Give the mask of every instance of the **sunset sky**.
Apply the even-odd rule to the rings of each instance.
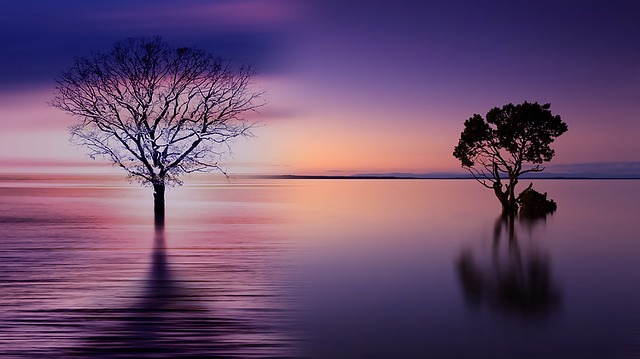
[[[79,56],[110,49],[114,42],[130,37],[160,35],[175,46],[195,46],[254,65],[260,74],[256,81],[266,90],[268,104],[262,111],[255,138],[238,140],[233,146],[235,153],[225,164],[231,173],[306,174],[342,174],[408,172],[417,173],[461,171],[458,161],[451,154],[466,119],[475,113],[485,114],[491,107],[526,101],[552,104],[551,110],[566,122],[570,130],[556,141],[554,163],[566,170],[640,169],[640,2],[635,0],[476,1],[472,0],[434,1],[241,0],[135,1],[26,0],[3,3],[0,20],[0,172],[41,171],[102,171],[102,162],[88,160],[83,149],[69,145],[67,127],[75,121],[47,104],[53,94],[54,78]]]

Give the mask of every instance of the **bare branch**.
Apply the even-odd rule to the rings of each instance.
[[[87,148],[91,157],[102,156],[125,170],[128,175],[145,183],[180,184],[179,174],[216,170],[226,175],[216,161],[230,152],[229,142],[236,137],[250,136],[254,123],[248,122],[244,116],[250,112],[254,112],[264,105],[263,92],[255,89],[252,83],[255,73],[249,66],[236,67],[232,62],[193,48],[174,49],[158,38],[127,39],[115,45],[112,51],[104,54],[96,53],[75,60],[74,65],[56,80],[56,92],[51,104],[63,111],[80,119],[80,123],[70,129],[73,141]]]

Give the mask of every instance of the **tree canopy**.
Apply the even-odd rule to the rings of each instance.
[[[253,89],[252,79],[256,72],[249,66],[235,66],[230,60],[218,57],[196,48],[173,48],[159,37],[148,38],[131,38],[115,44],[111,51],[104,53],[93,53],[86,57],[76,58],[74,64],[56,80],[57,86],[52,105],[80,119],[79,123],[70,129],[73,142],[87,147],[92,158],[99,156],[105,157],[126,171],[131,178],[146,184],[160,185],[181,184],[179,176],[184,173],[221,169],[217,161],[229,151],[228,142],[232,138],[249,135],[253,124],[245,118],[248,112],[254,111],[264,103],[261,99],[264,92]]]
[[[556,155],[551,146],[555,139],[567,131],[567,126],[558,115],[553,115],[550,110],[550,104],[543,104],[525,102],[517,105],[508,104],[500,108],[492,108],[484,118],[477,113],[464,122],[464,129],[452,155],[461,161],[462,167],[470,171],[477,180],[486,187],[494,190],[504,209],[511,212],[517,210],[517,198],[514,191],[520,175],[531,172],[540,172],[545,169],[539,165],[550,160]]]

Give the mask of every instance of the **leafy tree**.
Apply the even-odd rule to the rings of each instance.
[[[453,154],[478,182],[488,188],[493,189],[502,206],[504,213],[515,213],[518,208],[518,199],[515,194],[515,188],[521,175],[531,172],[540,172],[545,169],[539,165],[551,160],[556,152],[549,146],[555,139],[567,131],[567,126],[560,117],[551,113],[549,104],[540,105],[536,103],[525,102],[518,105],[508,104],[500,108],[492,108],[484,118],[477,113],[466,121],[457,146],[455,146]]]
[[[88,147],[90,158],[104,157],[124,170],[131,179],[154,188],[154,210],[156,223],[164,223],[165,210],[164,195],[166,186],[182,184],[180,176],[185,173],[218,170],[223,171],[216,162],[229,151],[229,140],[241,136],[249,136],[253,124],[244,116],[263,105],[262,92],[255,90],[252,82],[255,72],[248,66],[236,66],[230,60],[215,56],[197,48],[173,48],[159,37],[146,38],[130,38],[118,43],[107,53],[93,53],[86,57],[76,58],[74,64],[56,79],[56,90],[51,105],[81,120],[70,128],[72,142]]]
[[[554,200],[547,198],[547,193],[541,193],[533,189],[531,183],[530,186],[523,190],[518,197],[519,211],[519,215],[525,218],[528,218],[533,220],[543,218],[552,213],[557,209],[557,205]]]

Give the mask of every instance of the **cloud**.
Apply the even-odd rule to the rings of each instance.
[[[0,92],[14,91],[21,88],[53,83],[52,79],[71,63],[75,56],[83,56],[92,51],[106,51],[117,41],[128,37],[160,35],[176,46],[197,46],[218,55],[253,64],[261,73],[277,73],[284,67],[279,65],[286,57],[286,31],[300,10],[292,0],[224,0],[210,1],[192,0],[179,2],[147,1],[134,2],[116,1],[107,3],[64,1],[53,6],[45,2],[19,2],[5,8],[0,16],[0,39],[3,45],[0,49]]]
[[[160,23],[163,27],[184,28],[206,28],[241,31],[261,31],[283,25],[296,19],[298,11],[293,1],[281,0],[264,1],[260,0],[236,0],[232,1],[199,2],[177,6],[173,3],[157,5],[143,4],[132,7],[120,8],[114,10],[92,15],[95,19],[107,21],[129,29],[157,28]]]

